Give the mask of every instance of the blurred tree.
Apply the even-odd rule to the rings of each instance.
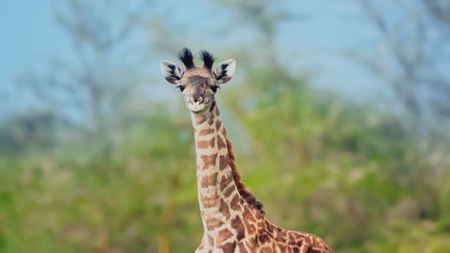
[[[73,60],[56,58],[50,61],[49,73],[43,77],[30,73],[25,73],[19,78],[19,82],[30,91],[40,103],[42,110],[49,111],[82,130],[91,142],[98,143],[105,154],[110,153],[113,145],[112,133],[117,134],[118,130],[127,123],[127,107],[133,88],[142,76],[138,72],[141,61],[135,50],[131,50],[135,45],[132,39],[139,27],[140,15],[148,4],[147,2],[136,3],[133,8],[126,7],[118,1],[96,1],[94,5],[91,1],[77,0],[69,0],[56,5],[57,12],[56,19],[71,40],[73,47]]]
[[[367,61],[367,65],[373,72],[377,76],[386,82],[391,88],[403,110],[409,118],[409,129],[426,139],[435,140],[449,139],[448,129],[450,125],[450,77],[448,70],[450,66],[448,61],[450,54],[450,2],[443,0],[424,0],[391,2],[387,5],[378,1],[366,0],[357,0],[369,19],[379,32],[382,37],[381,54],[374,55]],[[389,12],[394,10],[402,13],[393,17]]]
[[[253,0],[247,1],[231,0],[233,1],[218,0],[217,3],[229,10],[231,15],[236,16],[236,18],[233,25],[227,24],[226,27],[234,27],[238,26],[249,25],[259,36],[255,42],[254,40],[254,45],[259,45],[260,50],[251,50],[258,53],[256,56],[262,57],[261,61],[256,62],[262,62],[269,67],[279,67],[278,57],[280,49],[277,46],[278,33],[277,32],[281,24],[289,22],[305,21],[306,16],[302,14],[293,12],[293,11],[286,8],[287,3],[273,0],[267,0],[261,1]],[[258,42],[262,40],[262,44]],[[229,34],[232,31],[228,30]]]
[[[55,136],[58,130],[63,127],[68,127],[64,122],[59,122],[60,118],[49,112],[30,112],[26,114],[11,116],[4,122],[2,124],[0,128],[0,154],[14,155],[18,155],[38,147],[42,150],[47,150],[55,144]]]

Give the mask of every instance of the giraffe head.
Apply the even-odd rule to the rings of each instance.
[[[229,81],[232,77],[234,73],[236,65],[236,61],[232,58],[221,63],[217,68],[213,70],[214,57],[208,51],[201,51],[200,56],[203,62],[203,66],[199,67],[194,65],[193,56],[190,50],[186,48],[183,48],[178,55],[179,60],[184,64],[184,69],[180,68],[177,64],[163,59],[160,63],[161,72],[165,79],[179,89],[184,95],[186,105],[190,111],[196,114],[201,114],[208,111],[211,107],[215,99],[215,94],[217,90],[223,84]]]

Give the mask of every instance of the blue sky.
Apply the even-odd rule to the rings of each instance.
[[[350,58],[343,57],[342,53],[353,50],[363,54],[372,54],[377,45],[377,34],[364,19],[357,5],[352,1],[321,1],[288,1],[287,5],[291,11],[307,16],[306,20],[279,26],[279,39],[276,46],[289,50],[280,50],[281,58],[298,71],[319,70],[313,81],[315,85],[354,96],[378,96],[382,84],[376,80],[363,68]],[[16,87],[15,81],[20,73],[31,70],[37,73],[45,70],[47,60],[53,57],[68,59],[72,58],[70,40],[67,35],[55,20],[56,1],[48,0],[32,1],[28,0],[0,1],[0,64],[1,71],[0,80],[0,99],[10,102],[20,98],[19,91]],[[236,38],[219,38],[215,37],[217,26],[226,24],[232,16],[226,15],[216,6],[205,1],[189,1],[157,1],[158,10],[169,15],[162,15],[160,19],[167,19],[168,24],[181,26],[192,39],[205,36],[207,47],[212,51],[219,46],[217,42],[236,41]],[[232,27],[236,34],[244,39],[251,39],[254,34],[248,33],[245,27]],[[195,25],[201,22],[202,26]],[[134,2],[130,1],[123,4]]]
[[[63,38],[54,24],[51,14],[52,10],[50,1],[29,1],[20,0],[16,1],[4,1],[0,2],[0,35],[2,39],[0,50],[1,57],[0,64],[3,73],[1,83],[10,82],[14,75],[21,71],[25,67],[35,65],[34,61],[50,52],[54,49],[65,44],[60,42]]]
[[[49,58],[56,55],[65,57],[70,47],[67,37],[55,22],[53,13],[54,7],[51,0],[32,1],[22,0],[15,1],[0,1],[0,39],[0,68],[2,69],[0,77],[0,99],[4,102],[3,113],[16,110],[16,101],[23,99],[21,92],[16,83],[17,78],[21,73],[31,70],[38,72],[43,71],[46,63]]]

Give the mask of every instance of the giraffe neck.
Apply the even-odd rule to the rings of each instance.
[[[201,243],[196,252],[235,252],[238,248],[240,252],[289,252],[310,252],[313,246],[321,252],[332,252],[322,241],[315,237],[304,233],[284,230],[274,225],[264,217],[264,212],[261,204],[248,192],[240,181],[234,162],[234,157],[230,143],[226,136],[226,131],[222,124],[217,106],[215,101],[210,110],[202,115],[192,114],[192,121],[195,133],[195,140],[197,167],[198,195],[201,217],[204,229],[204,236]]]
[[[192,122],[194,127],[197,165],[198,197],[202,221],[206,235],[210,238],[216,237],[218,232],[230,222],[230,218],[240,216],[243,210],[242,205],[244,202],[233,179],[233,174],[229,163],[230,155],[227,146],[226,132],[222,124],[216,103],[214,102],[210,111],[201,115],[192,114]]]

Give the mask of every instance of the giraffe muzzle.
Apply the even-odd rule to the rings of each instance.
[[[210,104],[210,99],[206,98],[205,98],[202,96],[195,98],[190,98],[187,104],[188,109],[195,113],[200,113],[208,109],[208,108]]]

